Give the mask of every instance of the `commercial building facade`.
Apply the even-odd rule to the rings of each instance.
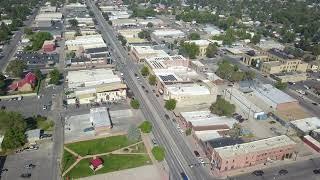
[[[296,150],[296,143],[287,136],[286,135],[278,136],[251,142],[222,147],[212,149],[211,161],[214,165],[213,164],[214,171],[221,173],[226,172],[232,170],[244,168],[279,160],[282,160],[293,157]]]

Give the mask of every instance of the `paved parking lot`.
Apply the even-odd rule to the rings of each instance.
[[[159,171],[155,165],[147,165],[149,166],[145,166],[134,168],[118,171],[105,174],[102,174],[88,177],[82,178],[80,179],[83,180],[108,180],[115,179],[130,180],[151,180],[149,179],[156,180],[162,180],[163,178],[159,172]]]
[[[42,96],[41,97],[40,99],[36,96],[25,97],[21,100],[20,101],[16,100],[8,101],[10,100],[4,100],[0,101],[0,107],[4,106],[7,110],[11,111],[15,111],[20,113],[26,117],[34,116],[39,114],[40,115],[47,116],[52,108],[49,106],[50,100],[54,105],[56,100],[54,95],[58,93],[61,89],[61,87],[57,86],[53,88],[53,86],[44,89],[38,94]],[[48,106],[48,109],[44,110],[43,107],[44,105]]]
[[[65,143],[67,143],[80,140],[88,139],[94,137],[94,131],[91,129],[92,125],[91,126],[89,111],[85,113],[87,114],[83,114],[71,116],[67,116],[65,122],[65,139],[64,137]],[[110,111],[111,120],[113,124],[113,128],[107,133],[103,135],[115,133],[126,132],[130,125],[131,124],[138,124],[143,120],[142,116],[138,111],[134,111],[130,109],[122,109],[124,110],[120,110]]]
[[[1,179],[6,180],[14,180],[23,179],[19,176],[23,173],[31,173],[31,178],[29,179],[36,180],[43,180],[52,178],[52,152],[52,142],[45,142],[47,143],[40,144],[39,149],[35,151],[25,151],[21,153],[17,154],[8,155],[3,168],[7,168],[8,170],[9,171],[3,173]],[[29,169],[25,168],[24,166],[31,163],[37,166],[33,167],[35,168]]]

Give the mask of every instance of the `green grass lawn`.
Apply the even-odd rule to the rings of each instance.
[[[104,167],[96,172],[96,174],[100,174],[127,169],[141,166],[149,164],[151,164],[151,160],[150,159],[147,155],[121,154],[112,154],[104,156],[100,157],[104,160]],[[89,176],[94,175],[93,171],[89,168],[89,163],[91,159],[84,159],[79,162],[66,176],[69,176],[69,178],[77,178]]]
[[[110,152],[135,143],[136,142],[132,142],[127,139],[126,135],[121,135],[117,136],[114,136],[103,138],[86,141],[79,142],[67,144],[66,146],[75,152],[82,156],[89,155],[91,155],[103,153]]]
[[[66,171],[76,160],[76,157],[72,155],[72,154],[65,150],[64,150],[63,154],[62,165],[62,172]]]
[[[146,153],[147,152],[145,146],[143,142],[140,143],[134,146],[130,147],[132,150],[131,152],[134,153]]]

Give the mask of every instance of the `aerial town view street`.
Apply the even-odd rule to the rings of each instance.
[[[0,0],[0,180],[30,179],[35,180],[218,180],[320,180],[320,0],[272,0],[266,1],[250,0],[45,0]]]

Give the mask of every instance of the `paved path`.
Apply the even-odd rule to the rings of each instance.
[[[64,145],[64,149],[72,154],[76,157],[78,157],[76,161],[76,162],[73,163],[67,170],[63,172],[62,176],[64,176],[80,162],[81,160],[95,157],[99,156],[103,156],[111,154],[142,154],[144,155],[148,153],[132,153],[130,152],[126,153],[122,152],[125,148],[129,148],[138,144],[142,143],[142,141],[140,141],[138,142],[125,147],[109,152],[97,154],[91,155],[82,156],[75,152],[69,148],[65,146]],[[152,156],[149,155],[151,159]]]

